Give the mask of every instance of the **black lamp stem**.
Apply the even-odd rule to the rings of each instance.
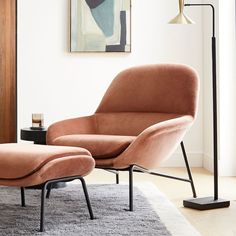
[[[212,20],[213,24],[212,39],[212,84],[213,104],[213,147],[214,165],[214,200],[218,200],[218,140],[217,135],[218,137],[217,116],[217,86],[216,67],[216,46],[215,27],[215,9],[213,5],[211,4],[185,4],[185,6],[202,6],[211,7],[212,11],[212,15],[213,19]]]
[[[185,4],[185,6],[202,6],[211,7],[212,11],[212,15],[213,19],[212,20],[213,24],[212,39],[212,83],[213,105],[213,145],[214,167],[214,198],[210,197],[202,198],[198,198],[194,199],[184,200],[184,206],[200,210],[205,210],[218,208],[227,207],[230,205],[230,202],[226,200],[218,198],[218,137],[217,116],[217,81],[216,70],[217,72],[216,63],[216,47],[215,26],[215,9],[213,5],[211,4]]]
[[[218,200],[218,140],[217,136],[218,138],[217,115],[217,89],[216,70],[216,39],[213,35],[212,40],[212,78],[213,104],[213,137],[214,137],[213,141],[213,145],[214,151],[213,149],[214,155],[214,200]]]

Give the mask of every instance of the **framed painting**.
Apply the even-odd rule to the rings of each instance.
[[[73,52],[130,52],[131,50],[131,6],[131,0],[70,0],[70,51]]]

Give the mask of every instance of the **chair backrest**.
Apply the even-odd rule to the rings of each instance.
[[[136,135],[145,128],[153,124],[163,120],[162,114],[172,114],[173,118],[182,115],[191,115],[194,119],[196,115],[199,87],[198,76],[194,70],[188,66],[175,64],[161,64],[157,65],[150,65],[130,68],[118,74],[109,87],[104,96],[95,114],[98,118],[99,133],[123,134],[125,132],[130,135]],[[134,114],[144,114],[138,121],[131,124],[134,120]],[[148,121],[140,129],[140,122],[143,123],[144,119]],[[126,122],[121,123],[120,116]],[[130,131],[129,125],[133,126],[131,133]],[[117,131],[118,125],[123,127]],[[109,117],[110,117],[111,124],[109,124]],[[114,114],[108,116],[108,113]]]

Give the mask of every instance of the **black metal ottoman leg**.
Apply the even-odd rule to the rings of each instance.
[[[52,184],[49,184],[48,187],[47,191],[46,198],[49,199],[52,187]]]
[[[93,221],[94,217],[90,201],[89,196],[87,190],[86,184],[84,179],[82,178],[84,177],[81,177],[79,178],[82,184],[83,189],[86,200],[87,205],[89,212],[91,221],[92,219]]]
[[[22,207],[25,207],[25,194],[24,187],[21,187],[21,203]]]
[[[119,184],[119,171],[117,171],[116,176],[116,184]]]
[[[44,217],[45,213],[44,211],[45,197],[45,193],[47,185],[47,183],[42,186],[41,199],[41,205],[40,220],[40,232],[43,232],[44,230]]]
[[[130,165],[129,172],[129,211],[133,211],[133,168],[135,167],[131,166]]]

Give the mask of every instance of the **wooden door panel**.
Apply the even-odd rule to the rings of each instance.
[[[0,143],[15,142],[16,140],[16,0],[0,0]]]

